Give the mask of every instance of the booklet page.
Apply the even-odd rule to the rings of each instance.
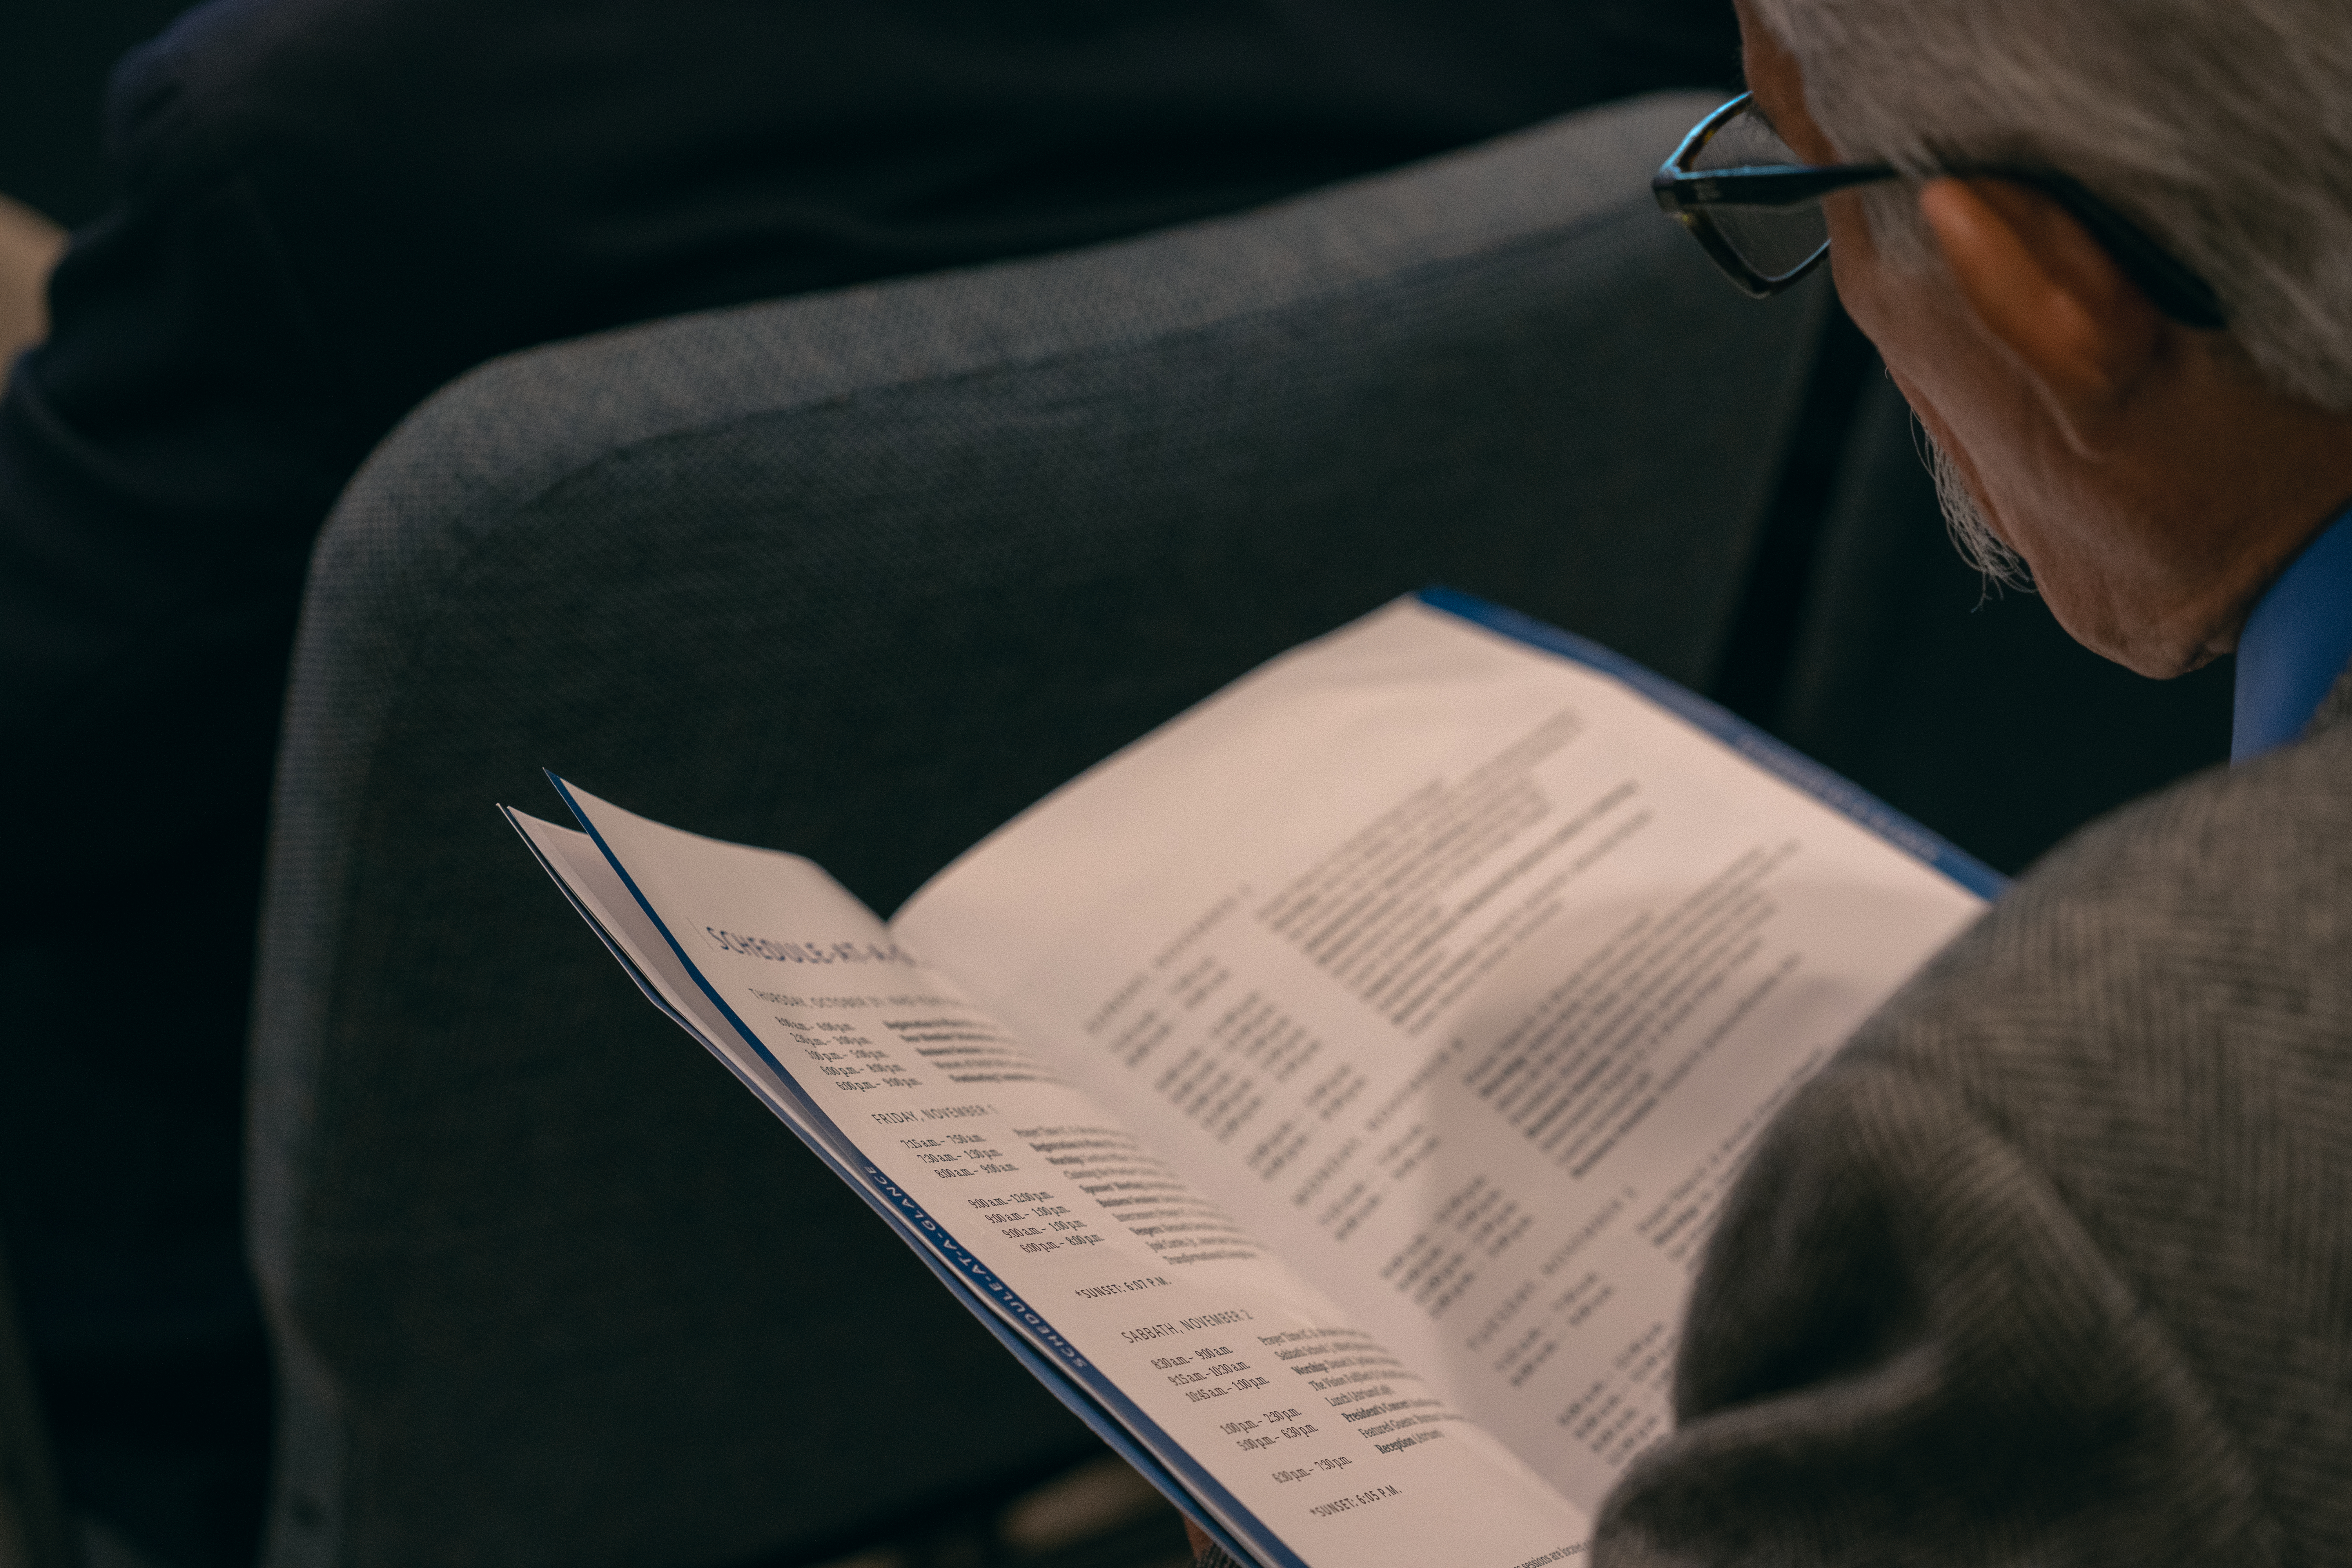
[[[817,868],[795,857],[719,843],[664,827],[567,788],[614,871],[602,886],[554,829],[517,824],[656,1002],[719,1052],[773,1106],[895,1205],[907,1229],[954,1268],[974,1299],[1045,1354],[1251,1553],[1265,1562],[1333,1568],[1436,1560],[1514,1568],[1577,1553],[1590,1532],[1588,1518],[1459,1413],[1108,1110],[915,955]]]
[[[1675,1334],[1698,1250],[1745,1149],[1776,1108],[1892,990],[1981,910],[1982,899],[1601,672],[1408,601],[1274,663],[1042,803],[936,879],[892,922],[896,936],[946,971],[1386,1346],[1569,1497],[1593,1510],[1631,1458],[1665,1435]],[[1305,1391],[1299,1420],[1348,1418],[1338,1385]],[[1375,1425],[1405,1431],[1415,1416],[1401,1399]]]
[[[655,1005],[726,1064],[754,1095],[795,1130],[829,1171],[858,1193],[1016,1359],[1131,1464],[1171,1498],[1187,1498],[1185,1487],[1072,1377],[1069,1369],[1021,1334],[970,1270],[957,1266],[972,1260],[946,1253],[922,1227],[921,1211],[862,1160],[824,1117],[808,1115],[797,1083],[773,1069],[699,987],[589,834],[551,825],[509,808],[504,813],[568,898]],[[1221,1528],[1214,1515],[1192,1509],[1213,1531]]]

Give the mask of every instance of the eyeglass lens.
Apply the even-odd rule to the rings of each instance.
[[[1716,229],[1748,266],[1766,279],[1778,279],[1801,268],[1828,243],[1827,223],[1817,203],[1793,208],[1748,207],[1711,204],[1706,210]],[[1751,108],[1739,111],[1711,136],[1690,161],[1688,173],[1744,167],[1800,164],[1804,161]]]

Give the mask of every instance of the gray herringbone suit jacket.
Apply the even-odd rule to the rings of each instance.
[[[1686,1323],[1677,1383],[1678,1432],[1629,1471],[1603,1510],[1596,1568],[1896,1568],[1901,1565],[2352,1564],[2352,675],[2346,676],[2301,743],[2247,767],[2201,775],[2085,829],[2022,879],[1999,907],[1885,1007],[1769,1130],[1714,1238]]]
[[[2352,675],[2346,676],[2300,743],[2246,767],[2202,775],[2095,824],[2053,854],[1875,1017],[1771,1128],[1715,1236],[1686,1326],[1677,1384],[1678,1433],[1625,1476],[1605,1508],[1596,1557],[1607,1568],[1680,1564],[2352,1564]]]

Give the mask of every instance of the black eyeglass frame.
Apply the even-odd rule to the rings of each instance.
[[[1750,104],[1752,95],[1741,94],[1710,113],[1691,131],[1651,181],[1660,208],[1681,223],[1731,280],[1754,299],[1769,298],[1802,279],[1828,255],[1827,242],[1790,271],[1769,276],[1753,268],[1727,239],[1706,209],[1717,206],[1782,209],[1801,206],[1835,192],[1911,176],[1887,163],[1755,165],[1701,171],[1689,167],[1710,140]],[[2008,165],[1963,163],[1938,168],[1937,175],[2005,179],[2041,190],[2077,219],[2166,317],[2193,328],[2216,331],[2227,325],[2226,313],[2213,288],[2075,181],[2053,171]]]

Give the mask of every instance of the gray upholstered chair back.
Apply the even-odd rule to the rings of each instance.
[[[491,811],[497,799],[549,808],[541,765],[682,826],[811,853],[884,912],[964,846],[1065,778],[1283,647],[1434,579],[1511,602],[1693,681],[1711,669],[1803,384],[1822,298],[1754,309],[1651,206],[1644,178],[1705,103],[1682,96],[1622,106],[1274,208],[1087,252],[673,321],[516,356],[474,372],[416,411],[355,479],[316,553],[278,784],[254,1070],[253,1240],[284,1368],[284,1451],[268,1554],[274,1564],[696,1565],[824,1550],[913,1509],[1069,1454],[1078,1431],[730,1078],[643,1005]]]

